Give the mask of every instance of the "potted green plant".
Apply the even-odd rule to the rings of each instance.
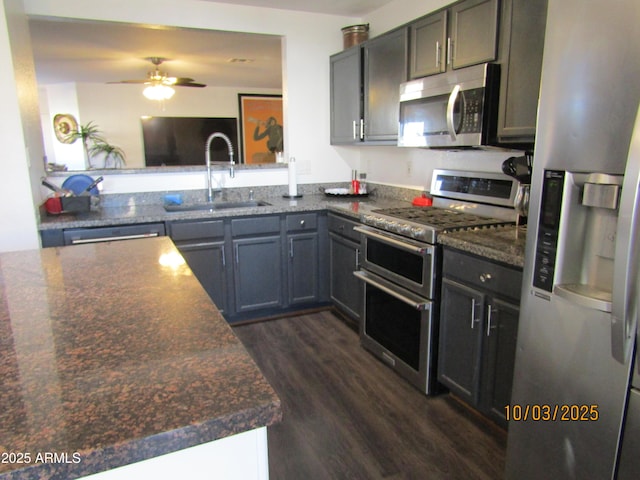
[[[76,139],[80,139],[82,142],[85,155],[85,162],[89,168],[91,167],[90,154],[90,144],[100,143],[105,141],[99,128],[99,127],[92,122],[88,122],[87,124],[79,126],[77,131],[69,133],[68,137],[72,144]]]
[[[119,147],[108,143],[104,141],[99,141],[91,146],[88,151],[91,158],[98,155],[102,155],[104,160],[104,168],[121,168],[126,163],[124,151]],[[110,160],[112,164],[110,167]]]

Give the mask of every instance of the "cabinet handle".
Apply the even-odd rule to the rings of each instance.
[[[475,310],[476,308],[475,299],[471,299],[471,304],[472,302],[471,309],[471,329],[474,329],[475,317]]]
[[[479,278],[482,283],[486,283],[492,280],[492,275],[489,273],[482,273],[484,274],[480,274]]]
[[[357,137],[357,121],[355,120],[353,120],[353,139],[355,140]]]
[[[357,247],[355,250],[355,268],[357,271],[360,267],[360,251]]]
[[[440,42],[438,41],[436,41],[436,59],[435,66],[438,70],[440,66],[440,53],[441,51],[440,46]]]
[[[489,304],[488,307],[488,312],[487,325],[486,336],[489,337],[491,333],[491,329],[493,329],[492,322],[492,314],[493,310],[491,304]]]
[[[364,138],[364,119],[360,119],[360,140],[363,140]]]
[[[450,36],[447,39],[447,64],[450,65],[452,64],[453,56],[453,42]]]
[[[303,227],[305,226],[305,220],[301,220],[300,222],[300,226]]]
[[[237,243],[234,247],[235,259],[236,264],[239,264],[239,248]]]
[[[226,269],[226,262],[225,247],[223,244],[221,247],[221,261],[223,269]]]
[[[289,251],[290,257],[291,258],[295,257],[294,256],[294,250],[293,241],[292,237],[289,241],[290,245]]]

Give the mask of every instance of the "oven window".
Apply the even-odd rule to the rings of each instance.
[[[422,256],[402,250],[368,237],[366,249],[367,261],[410,280],[418,284],[422,284],[423,280],[423,265],[424,259]]]
[[[419,372],[420,338],[420,333],[422,313],[411,306],[380,290],[370,285],[366,285],[366,293],[365,297],[366,305],[365,333],[376,342],[399,358],[413,369]]]

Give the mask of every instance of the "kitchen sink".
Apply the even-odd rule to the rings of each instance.
[[[262,207],[271,205],[270,203],[262,201],[255,201],[226,202],[201,203],[189,204],[180,204],[164,205],[164,209],[168,212],[177,212],[194,211],[207,210],[211,211],[220,210],[244,208]]]

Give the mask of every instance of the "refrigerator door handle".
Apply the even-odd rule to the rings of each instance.
[[[612,299],[611,330],[612,336],[612,355],[618,361],[624,364],[629,360],[635,338],[637,320],[638,266],[640,259],[638,253],[640,228],[639,224],[640,194],[638,190],[640,186],[640,108],[636,120],[630,146],[624,178],[619,209],[615,251]]]

